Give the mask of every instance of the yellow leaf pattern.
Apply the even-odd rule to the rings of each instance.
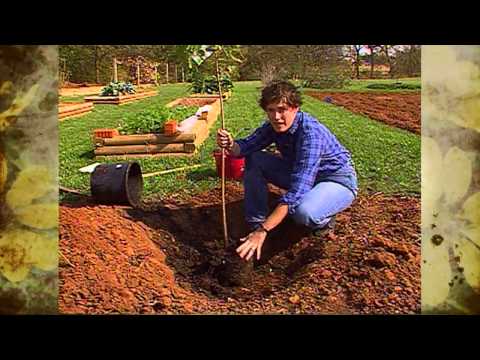
[[[464,137],[449,136],[454,132],[469,129],[471,138],[479,137],[480,125],[480,51],[471,51],[473,47],[449,46],[422,46],[422,260],[422,311],[436,312],[432,309],[446,309],[463,313],[480,312],[480,189],[474,179],[480,172],[480,149],[464,148]],[[478,301],[467,301],[462,304],[463,295],[472,297],[472,290]],[[477,54],[477,59],[472,59],[471,54]],[[478,303],[477,307],[472,308],[471,303]]]
[[[5,216],[0,222],[0,296],[5,283],[11,288],[22,289],[23,293],[27,291],[20,283],[24,280],[28,280],[28,287],[38,278],[38,271],[29,278],[32,268],[48,272],[55,270],[58,265],[58,211],[56,170],[51,166],[48,157],[57,154],[51,150],[57,147],[57,140],[48,134],[46,130],[56,123],[55,108],[46,110],[42,106],[42,100],[56,88],[54,78],[56,71],[56,47],[52,46],[0,46],[0,67],[3,71],[0,75],[0,98],[2,106],[0,112],[0,207],[0,215]],[[25,73],[20,76],[15,70]],[[45,290],[36,290],[40,294]]]

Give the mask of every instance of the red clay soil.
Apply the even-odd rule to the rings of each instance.
[[[333,104],[341,106],[355,113],[363,114],[372,119],[418,134],[421,132],[421,97],[420,93],[359,93],[342,93],[320,92],[310,91],[305,94],[324,101],[326,97],[330,97]]]
[[[149,199],[142,209],[114,206],[99,206],[88,200],[61,204],[60,249],[60,287],[59,304],[61,312],[98,314],[115,313],[185,314],[192,313],[258,313],[265,314],[288,313],[331,313],[335,314],[366,313],[388,314],[420,312],[420,205],[419,198],[362,194],[352,207],[337,216],[337,226],[335,232],[320,241],[308,235],[304,229],[286,220],[265,244],[261,262],[249,262],[241,283],[232,282],[232,257],[224,250],[221,219],[220,191],[211,191],[191,198]],[[229,182],[227,189],[228,212],[231,247],[246,233],[243,217],[242,188],[237,184]],[[272,203],[278,192],[272,191]]]

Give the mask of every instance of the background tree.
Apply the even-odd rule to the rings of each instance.
[[[370,72],[370,78],[373,79],[374,77],[374,73],[375,59],[377,52],[381,51],[382,47],[382,45],[365,45],[369,52]]]
[[[303,80],[306,85],[327,86],[335,87],[344,80],[349,78],[348,48],[340,45],[252,45],[246,47],[246,59],[240,70],[241,80],[261,79],[263,84],[265,84],[273,80],[283,79],[294,80]]]
[[[348,55],[348,47],[340,45],[302,45],[298,47],[297,55],[299,59],[297,60],[300,65],[300,77],[303,81],[303,85],[306,86],[321,88],[338,88],[342,87],[350,80],[351,74],[351,70]]]
[[[66,69],[69,74],[70,81],[77,83],[91,82],[100,83],[105,83],[113,80],[112,71],[112,63],[114,57],[121,59],[130,57],[141,56],[152,60],[163,53],[163,48],[156,49],[154,46],[136,45],[63,45],[59,47],[59,56],[64,61]]]
[[[421,45],[403,45],[395,52],[394,69],[394,75],[398,77],[399,76],[405,76],[409,77],[420,76],[421,72]]]
[[[355,75],[356,79],[360,79],[360,71],[361,55],[360,53],[361,51],[364,46],[362,45],[351,45],[352,52],[353,54],[353,58],[355,69]]]

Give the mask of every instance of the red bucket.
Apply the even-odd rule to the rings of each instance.
[[[238,180],[242,179],[244,171],[245,165],[245,161],[244,157],[236,157],[229,155],[226,152],[225,159],[225,176],[227,179]],[[222,154],[221,150],[215,150],[213,154],[215,158],[217,171],[217,175],[221,178],[222,164]]]

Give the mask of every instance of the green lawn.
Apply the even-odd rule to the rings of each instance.
[[[341,89],[318,89],[310,88],[305,90],[321,91],[342,92],[419,92],[421,89],[410,90],[412,89],[371,89],[366,86],[373,84],[393,84],[399,82],[406,84],[412,85],[421,86],[421,78],[420,77],[416,78],[411,78],[389,79],[363,79],[359,80],[353,79],[348,85]]]
[[[332,130],[352,153],[359,175],[361,189],[391,193],[420,193],[420,137],[402,130],[396,129],[315,99],[305,96],[303,109],[315,116]],[[94,128],[116,127],[122,123],[122,118],[125,114],[140,111],[157,104],[165,104],[179,97],[187,95],[187,84],[169,84],[160,86],[158,96],[122,106],[96,105],[93,112],[78,118],[68,119],[60,123],[60,184],[64,186],[84,191],[89,191],[89,176],[78,171],[81,167],[94,163],[91,135]],[[221,122],[217,121],[211,130],[210,137],[206,140],[198,154],[191,158],[138,159],[144,173],[168,169],[187,165],[204,164],[204,167],[187,172],[177,173],[145,178],[145,195],[157,194],[161,196],[172,192],[193,193],[213,188],[219,185],[212,153],[215,148],[215,133]],[[263,112],[257,104],[260,82],[237,83],[232,97],[225,105],[226,127],[237,136],[244,136],[261,123],[264,117]]]
[[[83,102],[85,96],[81,95],[83,96],[61,96],[59,99],[60,102]]]
[[[338,139],[351,151],[359,177],[361,188],[390,193],[420,193],[420,154],[420,136],[400,129],[394,128],[336,106],[329,104],[305,95],[303,109],[315,116],[335,133]]]

